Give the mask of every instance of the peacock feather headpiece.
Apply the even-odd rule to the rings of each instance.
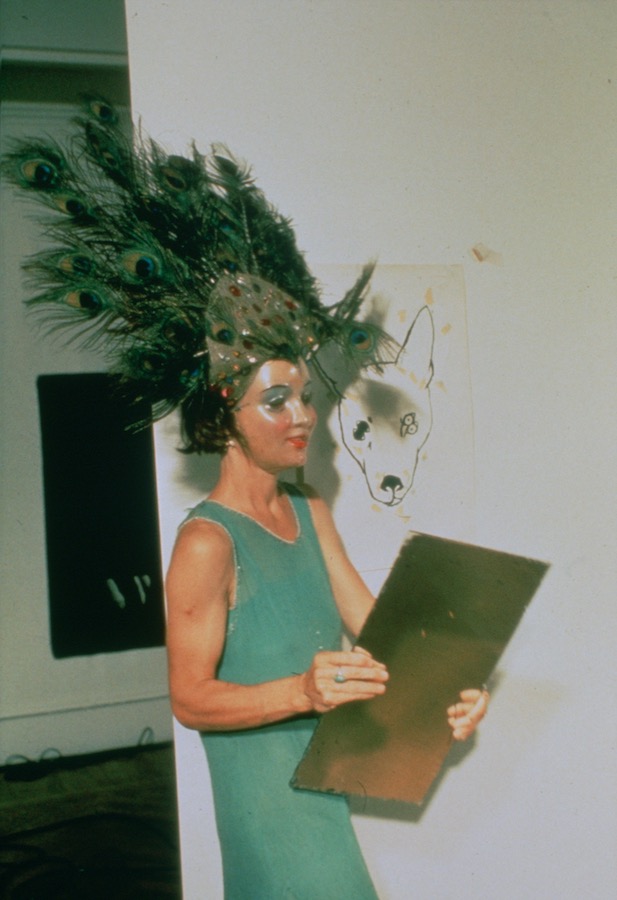
[[[368,265],[343,299],[332,307],[323,306],[316,281],[297,247],[291,224],[274,209],[255,185],[250,170],[223,147],[215,144],[205,157],[193,145],[191,158],[167,154],[160,145],[133,132],[129,137],[114,108],[100,97],[86,97],[72,138],[63,146],[53,141],[21,140],[2,160],[3,175],[50,211],[41,221],[52,248],[31,257],[24,264],[39,291],[27,303],[50,311],[54,327],[67,325],[79,331],[87,345],[102,344],[110,360],[110,367],[130,383],[135,396],[151,402],[155,420],[183,403],[190,403],[214,392],[232,407],[241,397],[257,367],[272,358],[305,359],[313,363],[320,375],[335,392],[337,387],[318,360],[319,349],[333,343],[354,367],[375,366],[395,358],[395,343],[377,326],[356,320],[374,265]]]

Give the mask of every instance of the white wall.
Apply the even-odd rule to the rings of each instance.
[[[171,737],[164,648],[56,660],[51,653],[48,619],[42,472],[36,389],[37,374],[102,370],[103,362],[93,354],[66,347],[63,338],[49,339],[26,313],[22,301],[28,296],[20,266],[25,255],[41,249],[40,230],[31,222],[32,211],[3,183],[0,223],[0,407],[2,415],[0,439],[0,766],[13,756],[37,759],[51,747],[66,755],[136,744],[146,729],[152,729],[154,740],[164,741]],[[52,4],[29,0],[0,0],[3,96],[8,89],[7,59],[12,72],[34,73],[31,62],[62,64],[67,95],[73,86],[72,106],[10,102],[2,103],[0,152],[6,152],[12,137],[62,133],[73,115],[80,91],[105,79],[96,66],[115,66],[127,56],[122,0],[57,0]],[[84,83],[83,68],[72,83],[70,65],[91,65],[91,79]],[[54,95],[49,73],[46,69],[47,95]]]
[[[617,436],[609,392],[614,386],[616,197],[614,152],[617,136],[615,113],[617,8],[611,0],[492,0],[286,1],[126,0],[133,101],[149,133],[181,150],[193,136],[203,145],[221,139],[251,161],[269,198],[295,219],[299,240],[311,263],[357,263],[377,253],[383,262],[462,265],[466,280],[475,431],[476,522],[474,538],[481,543],[552,561],[551,572],[502,661],[492,710],[472,751],[450,770],[423,814],[394,821],[361,815],[354,819],[383,898],[461,899],[613,897],[617,886],[613,690],[615,482],[613,445]],[[218,896],[211,845],[185,857],[186,899]],[[189,471],[169,471],[163,511],[170,528],[202,483],[193,463]],[[479,242],[501,256],[480,264],[469,250]],[[184,827],[200,841],[199,822],[185,820]],[[443,504],[443,530],[448,531],[448,508]]]

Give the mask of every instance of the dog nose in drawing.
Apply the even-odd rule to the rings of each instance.
[[[397,493],[403,489],[403,484],[400,478],[394,475],[388,475],[383,478],[380,487],[380,489],[387,492],[391,492],[393,500],[396,497]]]

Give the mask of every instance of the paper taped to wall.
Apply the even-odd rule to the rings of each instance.
[[[417,533],[404,544],[357,642],[387,665],[390,676],[385,694],[367,702],[350,702],[324,715],[292,780],[293,787],[421,804],[440,769],[453,739],[445,711],[462,689],[482,686],[489,677],[548,568],[546,563],[494,550]]]

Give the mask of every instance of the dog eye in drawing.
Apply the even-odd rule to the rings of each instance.
[[[415,434],[418,430],[417,416],[415,412],[409,412],[400,418],[400,436],[404,437]]]
[[[353,436],[354,440],[359,441],[364,441],[365,435],[371,431],[370,424],[369,425],[370,418],[369,421],[363,420],[359,420],[356,424],[353,430]]]

